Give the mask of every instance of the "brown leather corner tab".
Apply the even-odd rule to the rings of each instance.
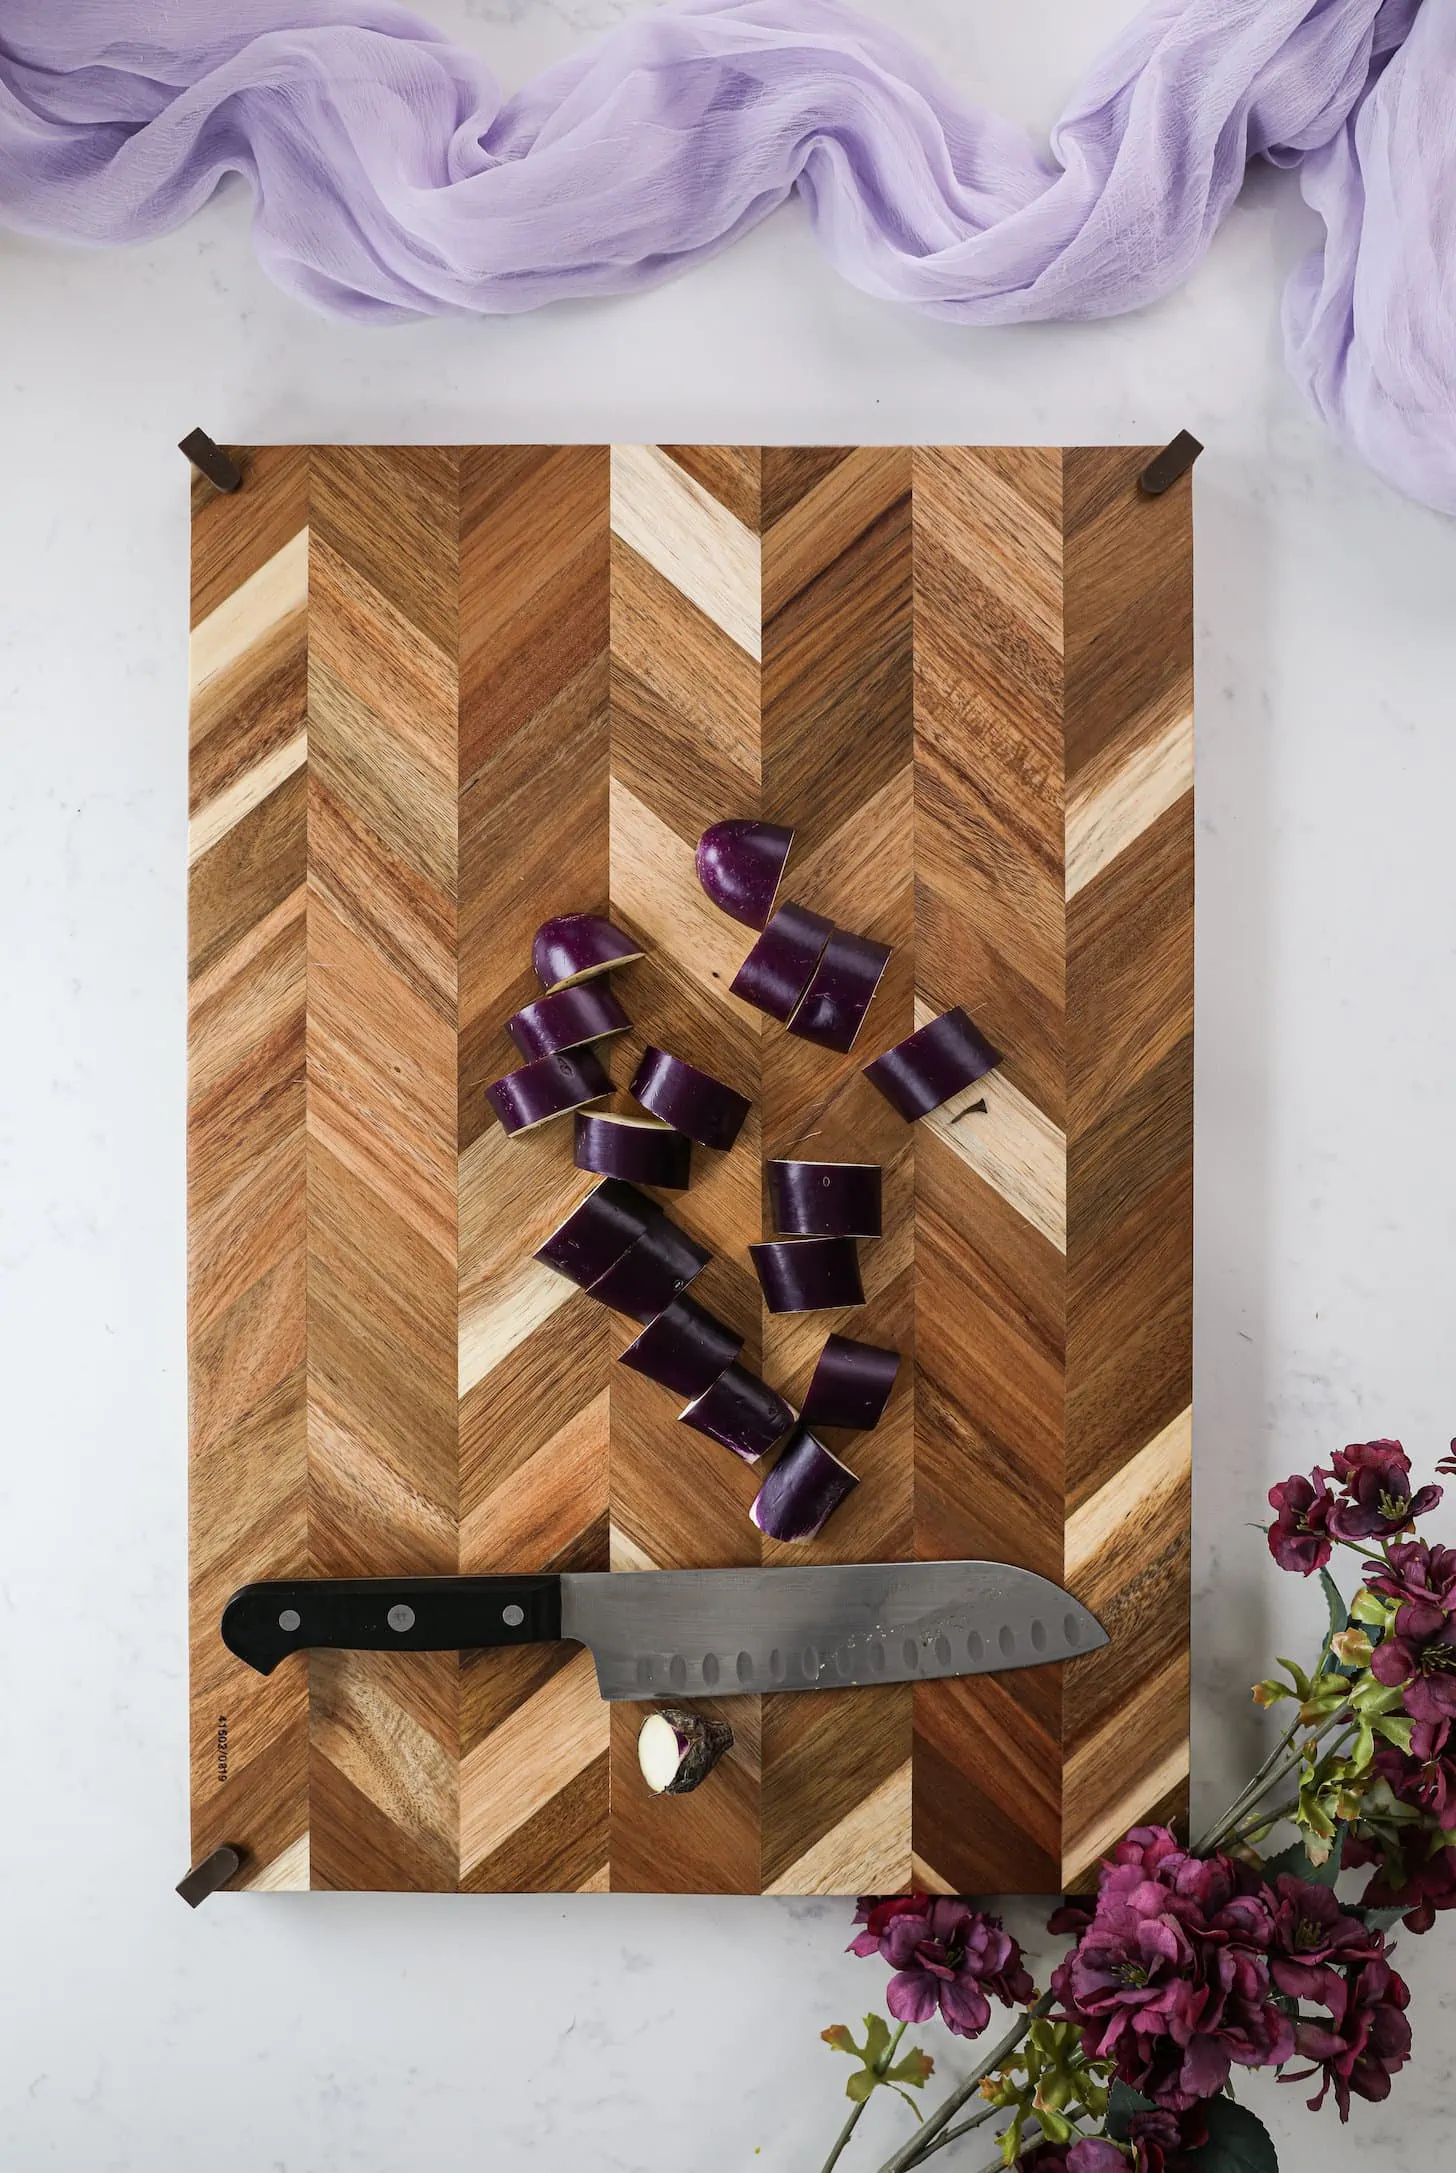
[[[194,1910],[210,1895],[227,1885],[241,1867],[246,1852],[232,1845],[222,1845],[193,1867],[176,1887],[176,1892]]]
[[[1201,442],[1186,430],[1180,432],[1144,469],[1139,478],[1139,486],[1144,495],[1159,496],[1189,470],[1204,449]]]
[[[235,493],[241,486],[243,478],[241,470],[201,428],[195,428],[179,442],[179,448],[198,471],[221,492]]]

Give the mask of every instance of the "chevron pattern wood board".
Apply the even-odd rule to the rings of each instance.
[[[239,447],[240,492],[192,491],[188,1261],[193,1848],[242,1847],[241,1887],[782,1893],[1054,1891],[1088,1884],[1100,1853],[1132,1823],[1186,1813],[1190,1482],[1193,816],[1191,483],[1150,499],[1136,485],[1151,448]],[[226,1652],[217,1621],[234,1588],[259,1577],[667,1567],[966,1555],[1020,1562],[1067,1584],[1110,1629],[1108,1648],[1067,1666],[874,1689],[721,1700],[736,1746],[694,1795],[651,1797],[635,1759],[641,1708],[599,1702],[589,1657],[571,1645],[449,1655],[312,1653],[260,1678]],[[602,1047],[619,1092],[649,1040],[727,1079],[754,1107],[731,1153],[695,1152],[695,1181],[671,1211],[714,1254],[694,1293],[745,1335],[745,1359],[797,1399],[829,1330],[897,1346],[907,1359],[881,1426],[838,1443],[862,1483],[812,1545],[763,1541],[747,1514],[759,1475],[676,1423],[674,1399],[614,1360],[637,1330],[534,1262],[532,1251],[593,1180],[574,1168],[569,1122],[509,1142],[482,1089],[517,1061],[503,1023],[531,994],[534,927],[563,910],[609,911],[647,953],[616,980],[634,1031]],[[797,828],[790,893],[894,952],[852,1055],[794,1039],[727,992],[750,939],[696,885],[693,843],[711,821],[755,812]],[[848,1314],[767,1317],[746,1248],[766,1231],[764,1159],[793,1152],[883,1163],[886,1235],[862,1248],[867,1306]],[[911,1128],[862,1078],[867,1059],[955,1003],[1006,1053],[978,1088]]]

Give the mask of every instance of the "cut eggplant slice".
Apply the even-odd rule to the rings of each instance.
[[[642,1334],[620,1354],[620,1362],[689,1400],[701,1396],[737,1357],[745,1339],[687,1295],[681,1295],[644,1328]]]
[[[609,1178],[595,1187],[552,1232],[533,1256],[582,1288],[588,1288],[624,1255],[661,1212],[656,1204],[629,1184]]]
[[[804,996],[834,929],[831,922],[790,900],[773,914],[730,985],[732,993],[786,1024]]]
[[[750,1251],[769,1312],[776,1314],[854,1307],[865,1302],[854,1238],[833,1236],[772,1240],[750,1245]]]
[[[750,1464],[777,1444],[795,1424],[793,1409],[778,1393],[735,1361],[729,1364],[710,1387],[679,1414],[680,1421],[719,1443]]]
[[[767,1536],[783,1541],[808,1541],[817,1536],[832,1513],[858,1483],[857,1477],[801,1424],[785,1448],[765,1480],[749,1511],[754,1524]]]
[[[584,982],[612,969],[632,962],[645,955],[639,944],[603,916],[579,913],[549,919],[537,929],[532,948],[532,965],[539,981],[550,991]]]
[[[769,920],[794,838],[794,830],[758,820],[738,819],[717,823],[703,832],[696,848],[696,869],[701,886],[710,900],[729,916],[747,926],[762,930]]]
[[[652,1114],[705,1147],[726,1150],[733,1145],[752,1104],[721,1081],[661,1049],[650,1046],[645,1049],[629,1090],[635,1099]]]
[[[727,1723],[676,1705],[660,1705],[648,1713],[641,1725],[638,1741],[639,1766],[648,1788],[655,1794],[686,1794],[699,1786],[734,1742],[733,1730]]]
[[[901,1355],[896,1351],[831,1334],[824,1345],[802,1407],[801,1418],[806,1427],[826,1426],[859,1430],[873,1430],[885,1411],[899,1367]]]
[[[961,1008],[953,1007],[864,1067],[865,1076],[907,1121],[915,1122],[993,1069],[1002,1057]]]
[[[611,992],[608,981],[604,978],[554,990],[521,1009],[507,1021],[507,1033],[525,1057],[532,1059],[570,1049],[625,1031],[632,1023]]]
[[[890,947],[840,929],[833,930],[800,1003],[788,1021],[791,1034],[845,1054],[852,1048],[892,954]]]
[[[560,1051],[537,1059],[486,1086],[486,1097],[508,1135],[516,1136],[611,1094],[611,1080],[590,1046],[570,1051]]]
[[[659,1210],[647,1228],[607,1271],[588,1287],[591,1297],[641,1322],[650,1323],[670,1306],[681,1291],[706,1265],[711,1256]]]
[[[767,1163],[770,1203],[775,1231],[786,1236],[878,1237],[882,1231],[881,1167],[874,1163],[846,1163],[780,1159]]]
[[[576,1119],[574,1154],[576,1166],[667,1190],[687,1190],[691,1172],[691,1143],[687,1136],[655,1118],[641,1118],[604,1111],[579,1112]]]

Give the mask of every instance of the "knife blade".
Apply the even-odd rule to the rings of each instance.
[[[601,1697],[607,1700],[822,1689],[999,1671],[1073,1659],[1108,1643],[1105,1631],[1086,1607],[1050,1581],[1011,1564],[960,1560],[801,1567],[511,1576],[279,1581],[247,1585],[229,1600],[220,1624],[224,1641],[237,1656],[265,1675],[294,1651],[318,1646],[362,1650],[457,1650],[564,1639],[591,1649]]]

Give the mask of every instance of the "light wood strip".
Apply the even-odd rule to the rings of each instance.
[[[188,865],[206,854],[220,839],[273,792],[286,779],[304,766],[307,758],[307,733],[302,731],[239,777],[191,816],[188,827]]]
[[[1100,1807],[1095,1824],[1070,1832],[1065,1846],[1062,1870],[1063,1884],[1070,1889],[1135,1826],[1145,1820],[1149,1811],[1187,1779],[1190,1768],[1190,1740],[1184,1735],[1148,1770],[1133,1766],[1136,1777],[1115,1800]],[[1070,1791],[1074,1794],[1080,1777],[1074,1764],[1069,1771]]]
[[[305,611],[308,599],[309,532],[304,527],[193,628],[189,640],[189,688],[194,701],[217,679],[244,658],[251,648],[273,634],[290,616]]]
[[[1130,1521],[1157,1523],[1163,1503],[1186,1488],[1192,1470],[1192,1412],[1191,1405],[1140,1450],[1094,1495],[1069,1517],[1066,1534],[1066,1573],[1070,1580],[1084,1581],[1094,1575],[1100,1559]]]
[[[1066,1135],[997,1069],[923,1119],[923,1126],[988,1183],[1062,1253],[1066,1252]],[[917,1028],[937,1014],[922,1001],[916,1005]],[[985,1110],[974,1107],[984,1100]]]
[[[245,1864],[236,1886],[238,1891],[261,1892],[286,1892],[307,1891],[310,1886],[310,1847],[308,1834],[304,1833],[286,1849],[263,1865]]]
[[[755,659],[761,655],[760,549],[758,537],[658,446],[615,446],[611,458],[611,523],[614,533],[654,567]]]
[[[1169,720],[1154,736],[1122,756],[1108,775],[1106,761],[1098,761],[1079,774],[1067,798],[1067,896],[1075,896],[1193,786],[1193,718],[1191,709]]]
[[[905,1875],[903,1838],[910,1824],[912,1766],[908,1759],[860,1801],[764,1890],[770,1894],[790,1895],[876,1893],[893,1890]]]
[[[608,1747],[610,1706],[599,1697],[592,1658],[585,1650],[562,1667],[536,1695],[492,1731],[465,1757],[461,1769],[461,1870],[474,1870]]]

